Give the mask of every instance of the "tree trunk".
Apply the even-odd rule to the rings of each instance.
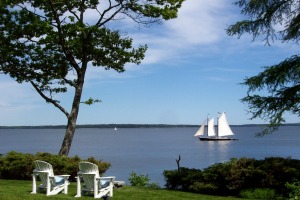
[[[85,67],[82,73],[83,74],[78,75],[78,80],[73,101],[72,108],[70,115],[68,117],[68,122],[65,134],[61,148],[59,152],[59,156],[60,155],[68,156],[71,146],[76,127],[77,119],[79,111],[80,104],[82,93],[84,81]]]
[[[69,117],[67,126],[65,134],[61,148],[59,152],[59,156],[60,155],[68,156],[71,146],[74,134],[75,134],[75,130],[76,126],[77,116],[76,118],[72,117]],[[77,112],[78,114],[78,111]]]

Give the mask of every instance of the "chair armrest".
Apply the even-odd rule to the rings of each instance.
[[[43,170],[45,171],[35,170],[37,169],[33,170],[33,173],[49,173],[49,170]]]
[[[103,177],[97,178],[95,179],[102,180],[111,180],[112,181],[116,178],[113,176],[109,176],[107,177]]]
[[[87,175],[91,174],[89,175],[95,175],[95,173],[93,172],[86,173],[78,172],[77,175],[89,174]]]
[[[54,176],[63,177],[70,177],[70,175],[56,175]]]

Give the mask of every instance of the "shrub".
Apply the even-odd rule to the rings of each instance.
[[[12,151],[13,152],[9,152],[6,156],[1,156],[0,159],[0,178],[5,179],[13,179],[28,180],[32,178],[31,173],[32,175],[33,167],[34,156],[30,154],[25,154],[19,153]]]
[[[51,164],[53,168],[55,174],[69,174],[70,176],[69,181],[73,181],[77,175],[78,169],[78,165],[81,160],[78,156],[70,157],[55,155],[48,153],[43,153],[39,152],[34,155],[32,154],[25,154],[12,151],[5,156],[4,155],[0,156],[0,178],[3,179],[29,180],[33,178],[31,175],[33,171],[34,167],[34,160],[42,160],[47,162]],[[103,173],[110,167],[110,163],[105,162],[96,160],[92,157],[91,157],[86,160],[93,163],[99,166],[99,173]]]
[[[178,169],[180,170],[165,170],[163,173],[164,176],[166,181],[165,187],[169,189],[174,189],[178,190],[189,191],[190,190],[190,186],[194,184],[193,183],[201,181],[203,179],[202,172],[201,170],[195,169],[190,169],[182,167]]]
[[[208,194],[238,196],[242,191],[253,192],[253,195],[270,196],[277,194],[279,196],[288,197],[290,194],[298,197],[300,189],[294,188],[292,193],[291,190],[292,186],[288,187],[285,183],[294,183],[300,181],[300,160],[288,158],[271,157],[263,160],[257,160],[250,158],[242,158],[238,159],[234,158],[227,162],[214,164],[202,170],[184,168],[180,168],[180,170],[165,170],[163,174],[166,181],[166,188],[171,189]],[[253,188],[262,189],[262,190],[252,191]],[[265,188],[269,188],[269,190],[265,190]]]
[[[147,185],[150,180],[148,176],[149,175],[142,175],[144,174],[138,175],[133,171],[132,172],[130,175],[129,179],[128,179],[131,185],[134,186],[140,186],[144,187],[147,186]]]
[[[198,192],[207,194],[211,194],[212,195],[216,193],[214,192],[218,190],[216,189],[218,189],[216,185],[212,183],[198,182],[196,182],[192,184],[189,188],[190,191],[194,192]]]
[[[154,189],[158,189],[159,187],[159,185],[150,181],[150,177],[149,179],[148,175],[140,174],[141,175],[136,174],[133,170],[132,173],[131,173],[129,178],[128,179],[131,185],[134,186],[146,187]]]
[[[274,189],[262,188],[259,188],[255,189],[250,189],[241,191],[240,195],[242,198],[253,199],[268,199],[272,200],[276,199],[276,191]]]
[[[297,183],[286,183],[286,186],[288,190],[289,194],[289,198],[292,199],[300,199],[300,182],[295,182]]]

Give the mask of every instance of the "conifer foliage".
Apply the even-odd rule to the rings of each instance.
[[[248,86],[248,91],[247,96],[242,99],[243,102],[249,105],[249,111],[252,115],[251,119],[257,118],[261,118],[269,122],[269,126],[259,134],[262,135],[271,133],[278,128],[281,124],[285,122],[284,113],[291,113],[300,116],[300,54],[295,54],[277,64],[270,66],[265,66],[264,71],[253,77],[246,77],[242,84]],[[227,30],[227,34],[231,36],[236,35],[240,37],[244,34],[248,33],[252,35],[254,40],[262,37],[266,44],[269,45],[276,40],[280,40],[283,42],[289,42],[298,45],[300,37],[300,5],[298,0],[240,0],[234,3],[241,8],[241,13],[249,18],[231,25]]]

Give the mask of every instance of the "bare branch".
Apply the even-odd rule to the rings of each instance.
[[[118,4],[112,6],[111,1],[109,0],[109,4],[110,4],[108,8],[104,10],[100,17],[100,18],[96,24],[96,25],[100,27],[101,26],[105,24],[109,21],[111,20],[124,8],[122,4],[121,3],[121,2]],[[102,22],[102,21],[104,18],[106,14],[107,13],[113,9],[119,7],[121,4],[122,6],[114,12],[111,16],[107,18]]]
[[[140,26],[140,25],[144,25],[144,27],[148,27],[152,24],[160,24],[162,20],[159,18],[150,18],[146,20],[143,20],[143,18],[144,18],[142,14],[134,13],[137,15],[135,16],[134,16],[126,12],[119,12],[125,15],[135,22]]]
[[[34,88],[42,98],[46,100],[46,102],[50,103],[52,104],[60,110],[65,114],[67,118],[69,117],[69,113],[56,101],[53,99],[46,96],[33,81],[30,81],[30,82]]]

